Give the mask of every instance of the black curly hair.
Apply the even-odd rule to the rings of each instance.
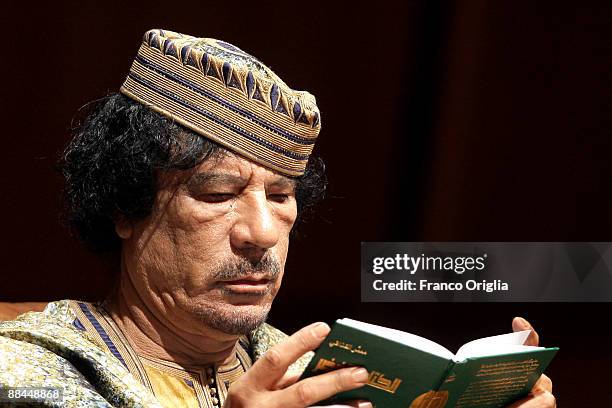
[[[123,95],[114,93],[91,104],[81,115],[84,119],[74,128],[72,141],[68,144],[59,161],[59,167],[66,181],[63,193],[63,222],[94,252],[114,252],[120,250],[121,242],[115,231],[114,221],[119,215],[131,220],[145,219],[152,210],[158,188],[158,176],[161,171],[192,169],[211,157],[223,152],[225,148],[211,140],[203,137]],[[304,175],[296,178],[296,196],[298,211],[298,221],[303,220],[305,213],[324,197],[327,182],[323,160],[311,156]]]

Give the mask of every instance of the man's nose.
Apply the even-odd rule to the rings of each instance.
[[[238,210],[240,214],[240,218],[233,227],[231,235],[232,245],[237,248],[245,250],[259,249],[264,251],[276,245],[279,239],[279,227],[274,213],[274,209],[269,204],[265,192],[255,192],[245,199]]]

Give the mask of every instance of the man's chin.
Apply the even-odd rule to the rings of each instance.
[[[195,318],[208,327],[222,332],[227,334],[238,335],[246,335],[254,330],[266,321],[271,305],[268,303],[264,305],[256,305],[248,304],[226,304],[220,305],[218,304],[213,307],[196,308],[194,311]]]

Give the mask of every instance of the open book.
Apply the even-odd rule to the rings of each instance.
[[[332,403],[352,399],[366,399],[371,401],[376,408],[469,408],[491,408],[504,407],[526,395],[559,349],[523,345],[531,331],[524,331],[478,339],[465,344],[455,353],[430,340],[409,333],[344,318],[336,321],[329,335],[318,349],[302,377],[308,377],[346,366],[363,366],[369,371],[368,384],[359,389],[339,394],[326,403]]]

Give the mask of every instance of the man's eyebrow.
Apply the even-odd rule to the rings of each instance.
[[[269,183],[270,188],[271,187],[281,188],[285,188],[289,187],[294,188],[296,187],[296,183],[295,179],[290,178],[282,176],[276,178],[273,182]]]
[[[192,187],[205,184],[212,183],[224,184],[243,185],[247,184],[249,182],[246,178],[234,175],[224,173],[206,172],[202,172],[194,175],[186,182],[187,186]]]
[[[188,187],[193,187],[210,183],[241,185],[245,185],[249,182],[247,178],[231,174],[211,172],[202,172],[193,175],[186,183]],[[296,185],[296,181],[294,179],[283,176],[279,176],[270,183],[268,185],[269,187],[284,188],[290,187],[295,189]]]

